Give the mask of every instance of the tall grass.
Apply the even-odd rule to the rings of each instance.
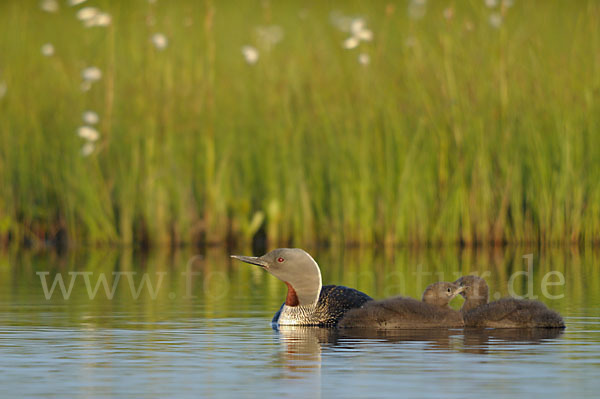
[[[367,2],[290,2],[144,1],[86,1],[112,14],[110,26],[85,28],[63,1],[59,13],[43,13],[36,2],[9,0],[0,3],[0,83],[5,82],[7,90],[0,102],[0,238],[17,246],[25,242],[42,243],[66,236],[71,243],[132,244],[248,242],[261,230],[271,245],[306,245],[310,243],[387,244],[542,242],[597,243],[600,239],[600,7],[596,1],[515,1],[514,7],[487,8],[483,1],[428,2],[424,17],[415,20],[408,14],[409,1]],[[330,22],[332,12],[364,17],[375,38],[350,51],[341,46],[348,36]],[[91,156],[81,156],[83,141],[76,133],[84,109],[100,113],[100,138]],[[278,25],[285,31],[283,40],[268,49],[256,34],[258,26]],[[87,93],[80,90],[82,68],[97,65],[104,75]],[[257,46],[261,57],[255,65],[246,63],[240,49],[245,45]],[[170,43],[160,52],[149,39],[156,32],[164,32]],[[54,56],[43,57],[39,48],[48,41],[56,47]],[[493,12],[503,17],[499,28],[489,23]],[[357,62],[359,52],[371,56],[368,66]]]

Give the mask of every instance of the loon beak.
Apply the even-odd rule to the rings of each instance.
[[[453,297],[457,296],[457,295],[462,293],[467,288],[463,286],[459,286],[454,292],[454,293]]]
[[[259,257],[255,257],[236,255],[231,255],[231,258],[237,259],[243,262],[250,264],[256,265],[266,269],[268,269],[268,263]]]

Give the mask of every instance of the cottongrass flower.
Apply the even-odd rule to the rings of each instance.
[[[102,75],[102,71],[98,68],[94,66],[85,68],[82,72],[83,81],[81,85],[81,91],[87,91],[91,89],[92,83],[97,81],[101,79]]]
[[[99,139],[99,135],[98,131],[94,128],[89,126],[82,126],[78,128],[77,132],[78,136],[90,142],[94,142],[98,140]]]
[[[484,0],[485,4],[488,8],[495,8],[498,4],[498,0]]]
[[[94,128],[89,126],[80,126],[77,131],[78,136],[86,141],[81,150],[81,154],[85,157],[90,155],[95,149],[95,142],[99,139],[100,135],[98,131]],[[98,118],[94,112],[90,111],[86,111],[83,115],[84,120],[87,124],[86,116],[96,117],[96,123]]]
[[[81,150],[81,155],[84,157],[86,157],[90,155],[94,152],[95,148],[95,146],[93,142],[88,142],[84,144]]]
[[[76,6],[81,4],[87,1],[88,0],[68,0],[68,4],[71,6]]]
[[[369,55],[365,53],[361,53],[358,57],[358,62],[362,65],[368,65],[370,62],[370,57]]]
[[[343,14],[338,11],[332,11],[330,14],[330,20],[333,25],[338,29],[343,32],[350,32],[350,28],[352,24],[353,18],[349,16]]]
[[[85,111],[82,115],[82,118],[85,123],[89,125],[94,125],[98,123],[99,121],[99,117],[97,113],[93,111],[87,110],[89,111]]]
[[[343,47],[346,49],[351,49],[355,48],[359,45],[361,41],[370,41],[373,39],[373,35],[372,31],[366,28],[366,24],[364,18],[355,18],[350,21],[349,31],[352,35],[343,42]]]
[[[454,14],[454,10],[452,7],[448,7],[444,9],[443,14],[443,15],[446,20],[450,20],[453,18]]]
[[[352,22],[350,26],[350,31],[353,36],[361,40],[367,41],[371,41],[373,37],[372,31],[366,28],[365,22],[363,18],[355,18]]]
[[[55,0],[42,0],[40,3],[40,7],[43,11],[51,13],[57,13],[59,9],[59,5],[57,1]]]
[[[94,27],[92,26],[104,27],[108,26],[112,23],[112,19],[111,15],[105,12],[102,12],[98,14],[97,13],[96,17],[84,24],[87,27]]]
[[[426,0],[410,0],[409,4],[408,5],[408,14],[411,19],[420,19],[424,17],[426,13]]]
[[[102,27],[106,27],[112,23],[112,19],[111,15],[105,12],[101,12],[98,8],[94,7],[84,7],[78,11],[76,15],[79,20],[83,23],[85,27],[93,27],[97,26]]]
[[[85,68],[82,72],[82,78],[86,81],[94,82],[100,80],[102,76],[102,71],[97,67],[93,66]]]
[[[159,50],[164,50],[168,45],[168,40],[167,38],[164,34],[160,33],[154,33],[156,34],[152,35],[151,40],[154,46]]]
[[[84,22],[92,19],[95,18],[99,11],[97,8],[93,7],[83,7],[85,8],[82,8],[77,12],[76,16],[80,21]]]
[[[502,16],[500,13],[492,13],[489,17],[489,22],[491,26],[495,28],[499,28],[501,25],[503,21]]]
[[[49,57],[53,55],[54,55],[55,50],[53,45],[51,43],[47,43],[43,45],[42,44],[41,51],[42,55]]]
[[[2,81],[1,83],[0,81],[0,99],[4,98],[7,92],[7,86],[6,82]]]
[[[255,64],[258,61],[259,57],[259,53],[258,51],[255,47],[247,45],[242,47],[242,53],[247,63],[251,65]]]
[[[284,36],[284,32],[283,28],[277,25],[272,25],[270,26],[259,26],[255,29],[257,37],[257,40],[261,47],[265,48],[266,50],[270,50],[273,46],[282,41]]]
[[[346,49],[353,49],[357,47],[359,45],[360,41],[357,37],[352,36],[348,38],[343,42],[343,47]]]

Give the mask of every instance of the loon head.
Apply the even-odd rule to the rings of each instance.
[[[434,283],[428,286],[425,290],[422,297],[423,302],[438,306],[444,307],[448,306],[449,302],[457,295],[463,292],[465,288],[458,284],[446,282],[437,282],[439,283]]]
[[[454,282],[465,289],[460,294],[465,298],[465,302],[460,311],[466,311],[487,303],[488,302],[489,292],[488,286],[485,280],[480,277],[472,275],[464,276]]]
[[[322,285],[321,274],[318,264],[308,253],[301,249],[295,248],[279,248],[259,257],[255,257],[236,255],[231,255],[231,257],[250,264],[256,265],[261,267],[288,285],[288,291],[285,303],[288,306],[308,306],[316,304],[318,300]]]

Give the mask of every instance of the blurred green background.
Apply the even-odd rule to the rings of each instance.
[[[0,4],[0,241],[10,246],[133,244],[147,246],[224,243],[246,245],[259,236],[270,246],[304,246],[317,243],[373,245],[474,244],[535,242],[592,244],[600,241],[600,1],[473,0],[469,1],[195,1],[3,0]]]

